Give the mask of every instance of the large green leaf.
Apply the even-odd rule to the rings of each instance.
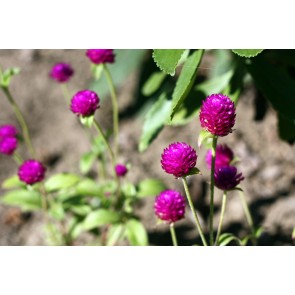
[[[76,184],[80,179],[80,178],[78,175],[70,173],[60,173],[62,174],[58,174],[54,175],[48,179],[45,183],[45,188],[47,192],[51,192],[66,188],[70,187]]]
[[[242,57],[244,57],[249,58],[254,57],[261,53],[264,50],[262,49],[233,49],[232,51],[236,54]]]
[[[160,180],[156,179],[145,179],[140,182],[139,183],[137,189],[137,194],[136,196],[140,198],[151,196],[153,196],[153,197],[157,195],[161,192],[166,189],[166,187],[164,183]]]
[[[10,191],[6,193],[2,196],[2,202],[9,205],[19,206],[20,207],[25,211],[36,210],[41,209],[41,196],[39,192],[26,190],[13,190],[15,191]]]
[[[108,231],[107,236],[107,240],[106,245],[109,246],[113,246],[123,237],[125,229],[123,225],[121,224],[115,224],[111,225]]]
[[[159,68],[166,73],[172,76],[175,74],[175,70],[181,57],[185,50],[183,49],[154,49],[153,54],[153,58]]]
[[[184,64],[183,68],[177,81],[176,86],[173,92],[172,99],[172,103],[170,119],[172,120],[174,115],[181,105],[187,96],[193,85],[195,80],[199,64],[200,64],[203,54],[204,50],[197,50],[190,56],[188,58]]]
[[[146,231],[142,223],[139,221],[135,219],[130,219],[126,224],[126,234],[129,241],[132,246],[147,246],[148,244],[148,236]]]
[[[104,209],[100,209],[90,213],[85,219],[83,222],[83,226],[84,230],[90,230],[103,225],[115,223],[119,221],[120,219],[120,213],[109,210]]]
[[[162,72],[158,72],[152,73],[152,74],[148,80],[147,80],[143,86],[142,90],[142,94],[145,96],[149,96],[156,92],[163,82],[166,77],[166,76],[165,72],[160,71]]]
[[[92,179],[88,178],[85,178],[79,182],[76,188],[76,192],[81,195],[92,196],[97,196],[101,194],[102,194],[103,190],[102,186],[97,183]]]
[[[171,105],[171,100],[168,100],[166,93],[162,93],[160,97],[150,109],[146,115],[140,140],[139,145],[139,151],[142,152],[146,150],[147,148],[156,137],[162,129],[169,118],[170,109]]]
[[[18,175],[13,175],[15,176],[10,177],[3,181],[2,186],[3,189],[7,189],[18,188],[22,187],[25,188],[26,186],[26,184],[19,180],[19,179]]]

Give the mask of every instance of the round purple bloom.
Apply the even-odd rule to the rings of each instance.
[[[164,149],[161,158],[161,165],[164,171],[169,174],[172,174],[176,177],[181,177],[187,174],[191,169],[195,167],[197,159],[197,155],[195,150],[189,145],[183,142],[178,142],[170,144],[167,148]]]
[[[165,190],[158,195],[155,200],[154,207],[154,211],[155,213],[161,220],[166,221],[169,223],[172,223],[179,220],[183,218],[185,213],[185,199],[179,192],[172,190]]]
[[[7,124],[8,125],[4,125],[0,126],[0,140],[1,138],[10,137],[15,137],[18,133],[18,131],[15,126]]]
[[[52,78],[58,82],[60,83],[67,82],[70,78],[73,75],[74,71],[70,65],[65,63],[56,63],[52,68],[50,74],[51,78]]]
[[[0,138],[0,153],[8,155],[12,155],[17,147],[18,142],[16,138],[14,137],[2,137],[4,138]]]
[[[38,161],[31,159],[24,161],[20,167],[19,166],[18,173],[19,179],[27,184],[31,185],[35,183],[39,182],[43,180],[45,176],[46,168]]]
[[[118,163],[115,167],[115,169],[117,176],[121,177],[125,176],[128,171],[125,165],[119,164]]]
[[[199,115],[201,126],[212,134],[218,136],[225,136],[232,132],[232,128],[235,123],[235,118],[236,116],[234,103],[230,99],[230,98],[222,94],[212,94],[206,98],[201,107],[200,113]]]
[[[215,166],[215,170],[221,167],[228,166],[229,166],[231,161],[233,160],[234,156],[233,151],[225,144],[223,145],[219,144],[221,145],[217,145],[216,150]],[[211,169],[212,154],[212,150],[208,150],[206,156],[206,161],[208,169]]]
[[[90,116],[94,114],[95,110],[99,108],[99,103],[100,99],[96,93],[90,90],[83,90],[78,92],[72,97],[70,108],[72,112],[77,114],[78,116],[80,115],[84,117]]]
[[[86,56],[95,64],[110,63],[114,63],[115,56],[113,50],[114,49],[88,49],[86,52]]]
[[[228,190],[235,188],[244,178],[241,173],[237,173],[237,168],[233,166],[224,166],[226,167],[222,167],[215,170],[214,175],[215,185],[220,189],[225,191]]]

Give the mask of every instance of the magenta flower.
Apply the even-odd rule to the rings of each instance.
[[[169,174],[173,174],[176,177],[182,177],[189,173],[191,169],[195,167],[197,159],[197,155],[195,150],[189,145],[183,142],[178,142],[170,144],[167,148],[164,149],[161,158],[161,165],[164,171]]]
[[[74,73],[74,71],[70,65],[65,63],[56,63],[52,68],[50,74],[51,78],[55,80],[60,83],[62,83],[67,82]]]
[[[15,137],[18,133],[18,131],[15,126],[7,124],[8,125],[4,125],[0,126],[0,139],[6,137]]]
[[[86,52],[86,56],[95,64],[110,63],[114,63],[115,56],[113,50],[114,49],[88,49]]]
[[[221,167],[228,166],[229,166],[231,161],[233,160],[234,156],[233,151],[225,144],[223,145],[219,144],[221,145],[217,145],[216,150],[215,166],[215,170]],[[208,169],[211,169],[212,154],[212,150],[208,150],[206,156],[206,161]]]
[[[230,99],[230,98],[222,94],[212,94],[206,98],[201,107],[200,113],[199,115],[201,126],[212,134],[218,136],[225,136],[232,132],[232,128],[235,123],[235,118],[236,116],[234,103]]]
[[[128,171],[125,165],[119,164],[118,163],[115,167],[115,169],[117,176],[121,177],[125,176]]]
[[[19,166],[18,173],[19,179],[27,184],[31,185],[35,183],[39,182],[43,180],[45,176],[46,168],[39,162],[35,160],[30,159],[25,161],[24,161],[20,167]]]
[[[224,166],[226,167],[222,167],[215,170],[214,175],[215,185],[220,189],[225,191],[228,190],[235,188],[244,178],[241,173],[237,173],[237,168],[233,166]]]
[[[72,112],[77,114],[78,116],[80,115],[84,117],[90,116],[94,114],[95,110],[99,108],[99,103],[100,99],[96,93],[90,90],[84,90],[76,93],[73,97],[71,101],[71,105],[70,107]]]
[[[4,138],[0,138],[0,153],[8,155],[12,155],[17,147],[18,143],[17,139],[14,137],[2,137]]]
[[[179,192],[172,190],[165,190],[158,195],[155,200],[154,207],[154,211],[156,215],[160,219],[169,223],[172,223],[179,220],[183,218],[185,213],[185,199]]]

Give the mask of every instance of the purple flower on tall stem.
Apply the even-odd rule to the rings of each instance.
[[[215,170],[214,177],[216,187],[217,187],[222,190],[225,191],[235,188],[244,178],[241,173],[237,173],[237,168],[233,166],[224,166],[226,167],[222,167]]]
[[[90,59],[92,63],[96,64],[109,63],[114,63],[115,57],[113,50],[114,49],[88,49],[86,52],[86,56]]]
[[[0,138],[0,153],[7,155],[12,155],[17,147],[18,143],[17,139],[14,137],[2,137],[4,138]]]
[[[94,91],[88,90],[84,90],[77,92],[72,98],[70,107],[71,111],[79,116],[80,115],[84,117],[90,116],[94,114],[95,110],[99,108],[99,104],[100,100],[98,96]]]
[[[52,68],[50,73],[50,77],[60,83],[63,83],[68,81],[74,73],[74,71],[70,65],[66,63],[56,63]]]
[[[154,211],[157,217],[160,219],[169,223],[172,223],[177,221],[183,218],[185,213],[185,199],[179,192],[172,190],[166,190],[162,192],[156,197],[154,204]]]
[[[201,126],[212,134],[216,136],[225,136],[232,132],[232,129],[235,123],[235,118],[236,116],[234,103],[230,99],[230,98],[222,94],[212,94],[205,99],[201,107],[199,116],[200,120]]]
[[[197,159],[197,155],[195,150],[189,145],[183,142],[178,142],[170,144],[167,148],[164,149],[161,158],[161,165],[164,171],[169,174],[173,174],[176,177],[182,177],[189,173],[191,169],[195,167]]]
[[[19,179],[29,185],[39,182],[43,180],[45,176],[46,169],[41,162],[31,159],[24,161],[20,167],[19,166],[18,173]]]
[[[121,177],[125,176],[128,171],[125,165],[119,164],[118,163],[115,167],[115,169],[117,176]]]
[[[0,139],[6,137],[15,137],[18,133],[18,131],[15,126],[7,124],[8,125],[4,125],[0,126]]]
[[[223,145],[219,144],[221,145],[217,145],[216,150],[215,166],[215,170],[221,167],[228,166],[229,166],[234,157],[234,153],[233,152],[226,144]],[[207,151],[206,158],[206,162],[208,169],[211,169],[212,154],[212,150],[211,149]]]

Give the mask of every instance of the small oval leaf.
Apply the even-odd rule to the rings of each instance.
[[[66,188],[73,186],[80,180],[80,177],[78,175],[69,173],[60,173],[62,174],[58,174],[54,175],[48,179],[45,183],[45,188],[47,192],[51,192]]]

